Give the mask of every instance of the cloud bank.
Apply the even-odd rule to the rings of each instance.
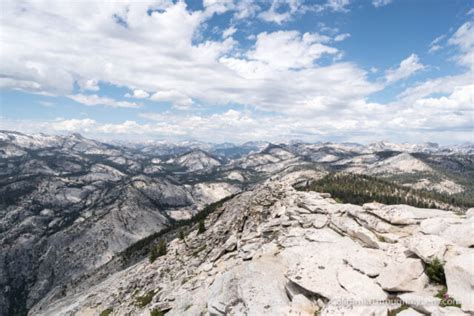
[[[456,51],[455,61],[466,69],[464,74],[435,78],[406,86],[394,101],[383,103],[373,101],[372,96],[390,86],[411,78],[427,67],[417,54],[413,53],[382,73],[383,78],[369,80],[369,71],[344,58],[344,52],[337,45],[350,37],[350,33],[336,33],[332,35],[288,29],[255,33],[250,45],[243,46],[236,36],[240,30],[237,21],[254,18],[271,24],[281,25],[308,11],[330,11],[343,13],[350,9],[351,2],[346,0],[332,0],[316,6],[299,1],[278,1],[265,9],[251,1],[204,1],[203,9],[191,10],[184,2],[146,1],[99,2],[81,1],[67,2],[5,1],[2,5],[3,13],[0,17],[2,54],[0,87],[53,96],[64,96],[83,105],[136,109],[136,116],[119,123],[109,123],[90,118],[60,119],[35,123],[39,129],[55,131],[73,131],[112,135],[132,134],[166,138],[185,137],[213,140],[218,135],[223,140],[302,138],[310,140],[322,139],[361,140],[379,138],[411,139],[423,134],[428,138],[465,140],[472,125],[472,85],[474,46],[472,24],[468,22],[460,26],[446,42]],[[224,13],[232,13],[231,24],[221,30],[218,37],[202,37],[203,29],[210,19]],[[123,101],[102,94],[100,83],[128,89]],[[144,101],[171,104],[174,112],[142,111]],[[196,114],[192,111],[200,107],[212,108],[212,114]],[[5,118],[1,127],[22,126],[18,122]],[[388,5],[391,1],[372,1],[375,7]]]

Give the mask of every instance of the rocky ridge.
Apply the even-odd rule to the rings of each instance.
[[[30,311],[30,315],[96,315],[105,310],[111,311],[111,315],[148,315],[152,309],[167,311],[167,315],[316,315],[383,315],[400,307],[400,303],[386,304],[369,304],[369,302],[398,298],[406,309],[398,315],[467,315],[474,312],[474,210],[470,209],[464,216],[443,210],[416,208],[404,205],[386,205],[371,203],[361,206],[337,203],[326,193],[296,191],[291,185],[303,175],[295,173],[280,177],[275,177],[251,190],[240,194],[228,201],[205,220],[206,231],[200,235],[195,226],[183,240],[176,238],[169,243],[167,254],[151,263],[146,259],[91,286],[66,292],[62,298],[46,297]],[[440,299],[435,297],[442,286],[430,282],[425,270],[436,258],[444,263],[448,295],[460,303],[460,307],[439,307]]]

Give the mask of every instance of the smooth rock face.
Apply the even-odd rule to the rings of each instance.
[[[310,292],[326,298],[332,298],[346,293],[339,283],[337,277],[338,267],[343,264],[342,255],[343,257],[344,241],[335,243],[334,246],[339,247],[339,252],[319,244],[303,244],[295,247],[287,248],[282,255],[290,261],[287,276],[291,281]],[[291,260],[293,258],[298,260]]]
[[[474,217],[469,217],[468,219],[456,225],[452,225],[446,228],[440,235],[444,238],[454,243],[464,247],[474,247]]]
[[[474,251],[468,248],[465,252],[449,260],[445,266],[445,272],[449,296],[451,296],[460,302],[462,311],[474,313]]]
[[[238,240],[237,239],[235,236],[231,236],[225,243],[223,247],[224,247],[225,251],[230,252],[236,249]]]
[[[30,311],[30,315],[75,315],[98,314],[107,308],[113,308],[115,315],[148,315],[153,308],[167,308],[167,315],[313,315],[317,311],[322,315],[387,315],[388,306],[368,303],[372,300],[380,301],[397,294],[404,299],[433,297],[437,292],[430,291],[423,261],[429,261],[438,256],[444,258],[449,295],[463,301],[463,311],[470,311],[471,305],[467,300],[472,293],[472,250],[444,237],[443,233],[452,225],[464,225],[468,218],[437,210],[422,210],[401,205],[393,206],[370,204],[363,207],[338,203],[315,192],[297,192],[288,181],[300,177],[296,174],[283,180],[276,177],[234,197],[210,214],[205,222],[206,232],[197,235],[197,225],[191,226],[184,242],[176,238],[168,243],[168,252],[151,263],[145,258],[124,270],[101,277],[94,274],[84,281],[80,281],[65,290],[64,296],[49,296],[43,299]],[[407,313],[445,313],[462,311],[427,304],[411,305]],[[136,296],[151,292],[155,293],[150,303],[143,307],[136,306]],[[425,223],[424,229],[430,228],[430,235],[421,231],[421,223]],[[378,236],[391,236],[390,240]]]
[[[354,297],[365,299],[370,299],[383,300],[387,298],[387,293],[383,291],[381,287],[373,281],[374,280],[365,275],[364,275],[350,267],[344,266],[345,267],[340,267],[337,273],[337,278],[340,285],[349,293]]]
[[[439,235],[445,230],[449,227],[454,224],[458,224],[462,222],[460,219],[456,218],[430,218],[423,220],[420,224],[420,231],[425,234],[428,234]]]
[[[424,273],[424,267],[422,261],[419,259],[406,258],[400,261],[392,260],[381,272],[377,279],[377,281],[384,290],[395,292],[410,292],[421,291],[428,282],[428,278]]]
[[[290,302],[285,293],[284,285],[285,281],[283,274],[283,268],[279,262],[271,258],[263,258],[243,264],[217,277],[210,289],[209,298],[207,303],[210,315],[226,315],[230,314],[245,315],[282,315],[286,313]],[[299,306],[305,308],[308,306]]]
[[[398,297],[406,304],[410,306],[414,309],[422,313],[427,314],[431,314],[439,310],[440,299],[429,294],[423,292],[421,293],[407,293],[399,294]]]
[[[407,248],[414,253],[425,262],[429,263],[435,258],[436,258],[442,261],[445,253],[447,251],[448,243],[446,240],[438,236],[434,235],[417,234],[408,238],[407,244]]]
[[[331,223],[339,229],[350,236],[362,242],[366,246],[370,248],[379,248],[378,242],[377,238],[374,233],[363,227],[350,218],[346,216],[332,216],[331,219]]]
[[[231,312],[236,313],[238,312],[243,313],[243,307],[239,299],[239,293],[238,282],[236,273],[230,272],[230,271],[223,274],[218,278],[214,282],[210,290],[210,296],[208,300],[208,310],[211,315],[225,315]]]

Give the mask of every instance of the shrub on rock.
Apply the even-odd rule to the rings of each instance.
[[[428,264],[426,268],[426,273],[429,278],[432,282],[435,282],[441,284],[446,285],[446,281],[443,264],[442,263],[438,258],[434,258],[431,263]]]

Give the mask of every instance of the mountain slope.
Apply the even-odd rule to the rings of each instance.
[[[166,227],[177,219],[187,218],[206,205],[241,190],[235,185],[220,181],[187,183],[180,180],[171,173],[156,167],[161,165],[161,160],[156,157],[136,152],[126,147],[114,146],[87,139],[79,135],[72,135],[64,137],[39,135],[34,136],[9,132],[0,132],[0,175],[0,247],[0,315],[21,315],[52,289],[61,287],[66,283],[104,264],[116,254],[135,242]]]
[[[393,182],[371,176],[356,174],[342,173],[329,174],[322,178],[299,187],[300,190],[310,190],[320,192],[329,192],[333,197],[345,202],[360,205],[370,202],[379,202],[387,204],[406,204],[417,207],[432,208],[439,208],[448,209],[453,211],[462,212],[467,209],[474,206],[474,200],[457,199],[451,195],[436,193],[430,191],[413,189],[407,186],[403,186]]]
[[[184,154],[172,159],[167,162],[182,167],[191,172],[196,171],[208,171],[213,168],[221,165],[221,162],[207,153],[201,150],[194,150]]]
[[[453,313],[463,314],[459,308],[437,306],[439,300],[435,296],[442,286],[429,281],[425,269],[436,257],[444,261],[448,292],[461,303],[462,311],[474,311],[472,296],[463,290],[472,285],[473,270],[468,267],[472,264],[474,239],[471,228],[474,220],[472,210],[464,217],[447,211],[420,209],[403,205],[387,206],[373,203],[362,206],[335,203],[327,194],[295,191],[290,184],[299,175],[289,175],[268,182],[233,198],[209,215],[205,222],[206,231],[199,235],[197,225],[192,227],[183,241],[177,238],[169,242],[167,254],[152,263],[145,259],[85,290],[68,290],[62,299],[45,298],[30,314],[47,315],[55,314],[90,315],[109,309],[112,315],[146,315],[152,310],[167,311],[167,315],[195,315],[203,313],[213,315],[313,315],[318,311],[323,315],[386,315],[389,309],[396,309],[400,305],[359,305],[360,300],[383,300],[397,295],[406,304],[413,304],[412,296],[422,297],[427,303],[421,306],[411,305],[413,309],[427,308],[437,315]],[[349,302],[344,305],[337,304],[342,300]]]

